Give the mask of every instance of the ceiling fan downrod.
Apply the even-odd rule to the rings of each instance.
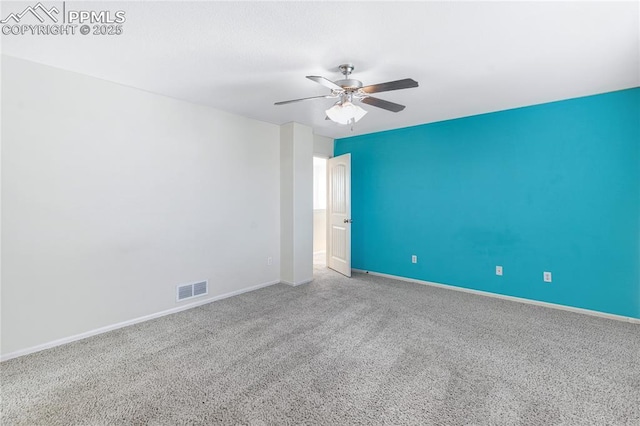
[[[344,79],[336,81],[335,84],[341,87],[344,91],[349,92],[354,92],[363,87],[363,83],[358,80],[349,78],[349,77],[355,68],[353,64],[342,64],[338,67],[343,75],[344,75]]]

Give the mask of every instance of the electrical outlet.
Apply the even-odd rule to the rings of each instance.
[[[412,255],[411,258],[411,262],[414,264],[418,263],[417,262],[417,255]]]
[[[267,260],[267,265],[272,265],[273,262],[272,257],[268,257]]]
[[[496,266],[496,267],[495,271],[496,275],[501,276],[503,275],[503,267],[501,266]]]
[[[543,272],[543,278],[544,282],[552,282],[552,273],[550,272],[545,272],[547,271]]]

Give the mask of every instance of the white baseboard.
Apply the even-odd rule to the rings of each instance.
[[[0,356],[0,362],[37,352],[90,337],[110,331],[153,319],[183,311],[220,300],[252,291],[272,285],[280,283],[280,280],[275,280],[216,296],[215,296],[155,313],[88,331],[78,334],[49,342],[13,352]]]
[[[311,283],[309,282],[313,281],[313,278],[309,279],[308,279],[296,282],[291,282],[283,280],[279,281],[282,283],[291,286],[298,286],[304,284]]]
[[[631,323],[640,324],[640,319],[586,309],[557,304],[512,296],[505,295],[467,288],[444,284],[409,278],[405,277],[358,269],[352,269],[352,271],[365,274],[374,275],[397,280],[442,288],[496,298],[534,305],[594,316]]]

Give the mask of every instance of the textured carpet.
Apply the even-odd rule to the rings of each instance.
[[[547,424],[640,425],[640,326],[631,324],[360,274],[349,280],[327,270],[318,270],[316,281],[296,288],[277,285],[6,362],[1,364],[2,425],[233,424],[267,425],[312,424],[543,425]]]

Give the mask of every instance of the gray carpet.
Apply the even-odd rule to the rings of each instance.
[[[325,270],[318,270],[315,282],[295,288],[277,285],[0,364],[3,425],[236,424],[263,425],[323,424],[538,425],[550,424],[640,425],[640,326],[626,323],[360,274],[349,280]]]

